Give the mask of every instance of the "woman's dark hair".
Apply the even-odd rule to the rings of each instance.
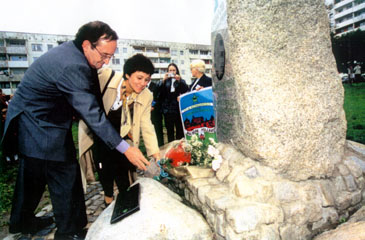
[[[130,77],[134,72],[139,71],[152,75],[154,72],[154,67],[152,63],[148,58],[141,54],[137,54],[127,59],[127,60],[124,65],[123,70],[123,78],[127,80],[126,75],[127,73]]]
[[[94,21],[86,24],[80,27],[77,33],[74,41],[75,45],[79,48],[81,48],[82,43],[86,40],[90,41],[92,45],[97,45],[97,41],[100,39],[112,41],[113,40],[118,40],[118,36],[116,32],[112,29],[111,29],[109,25],[103,22],[99,21]]]
[[[170,66],[174,66],[176,69],[176,74],[180,75],[179,69],[175,63],[170,63],[167,68],[167,72]]]

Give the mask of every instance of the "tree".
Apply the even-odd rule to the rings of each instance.
[[[347,67],[349,63],[354,63],[354,61],[358,62],[362,65],[362,69],[364,69],[365,65],[364,66],[365,60],[365,31],[357,30],[341,36],[336,38],[332,32],[331,35],[332,47],[333,53],[335,57],[337,65],[338,72],[347,72]]]

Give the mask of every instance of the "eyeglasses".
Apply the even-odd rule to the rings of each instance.
[[[109,54],[101,53],[97,48],[95,45],[92,45],[95,50],[96,48],[96,50],[102,59],[103,60],[110,59],[115,55],[113,54]]]

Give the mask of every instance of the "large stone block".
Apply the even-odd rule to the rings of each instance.
[[[110,221],[115,201],[107,208],[103,212],[91,226],[88,232],[86,239],[91,240],[101,240],[106,239],[111,240],[128,239],[132,240],[149,239],[179,239],[183,240],[188,239],[204,239],[208,240],[212,239],[213,235],[210,228],[204,218],[195,210],[184,205],[181,198],[177,195],[158,182],[151,179],[142,178],[137,181],[141,184],[140,201],[140,210],[133,214],[114,224],[110,224]]]
[[[227,28],[213,29],[214,56],[220,56],[224,45],[225,61],[215,61],[215,73],[221,63],[225,64],[223,77],[218,80],[218,74],[213,74],[214,90],[217,97],[218,127],[218,137],[220,141],[233,144],[246,155],[276,169],[287,177],[295,181],[330,176],[343,155],[346,130],[346,122],[343,107],[344,92],[341,81],[338,76],[334,57],[331,48],[328,19],[323,0],[297,1],[278,0],[274,1],[242,0],[227,0]]]

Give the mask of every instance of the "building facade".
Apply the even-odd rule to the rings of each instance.
[[[365,31],[365,0],[334,0],[332,4],[330,4],[331,11],[330,14],[330,18],[332,33],[333,31],[337,37],[342,35],[358,29]]]
[[[211,45],[205,45],[156,41],[139,40],[119,39],[118,46],[116,51],[108,66],[117,71],[121,71],[125,61],[134,54],[140,53],[151,59],[155,67],[155,72],[152,76],[152,81],[157,81],[161,80],[167,71],[167,67],[169,63],[175,63],[179,68],[181,77],[190,85],[192,78],[190,68],[190,63],[195,59],[202,59],[206,65],[206,74],[211,77],[212,66]],[[8,32],[0,31],[0,87],[4,93],[9,95],[14,93],[28,67],[38,58],[47,51],[67,41],[73,40],[75,36],[67,35],[59,35],[30,33]]]

